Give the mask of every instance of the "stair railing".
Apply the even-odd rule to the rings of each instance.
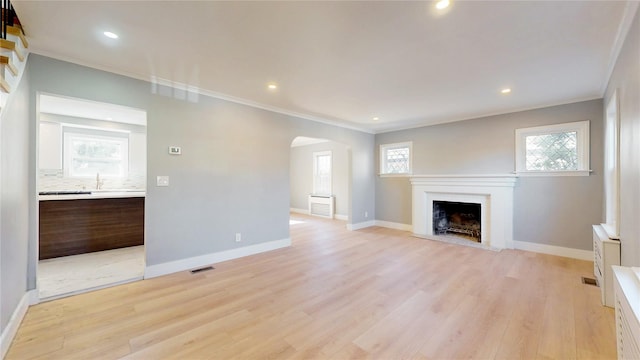
[[[5,39],[7,38],[7,26],[13,26],[20,23],[17,18],[17,15],[10,0],[0,0],[0,16],[2,24],[0,31],[0,38]]]

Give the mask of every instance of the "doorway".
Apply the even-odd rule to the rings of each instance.
[[[142,279],[145,265],[144,236],[144,203],[146,192],[146,111],[117,105],[48,94],[38,94],[38,172],[37,183],[39,206],[39,220],[37,286],[40,300],[48,300]]]
[[[351,162],[350,147],[341,143],[325,139],[298,136],[292,141],[290,156],[290,209],[292,214],[305,214],[334,220],[347,221],[350,207],[350,170]],[[301,220],[292,220],[291,224]]]

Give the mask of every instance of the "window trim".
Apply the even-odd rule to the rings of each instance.
[[[322,196],[329,196],[333,195],[332,191],[334,190],[332,185],[333,181],[333,158],[331,149],[325,151],[317,151],[313,152],[313,183],[312,194]],[[317,159],[321,156],[330,156],[329,177],[329,184],[328,193],[321,193],[316,191],[318,184],[317,163]]]
[[[605,221],[602,225],[608,236],[613,239],[619,239],[620,229],[619,219],[620,217],[620,195],[619,191],[620,185],[620,150],[619,146],[620,132],[619,100],[617,90],[616,89],[608,101],[605,109],[604,130],[604,168],[603,172],[605,192]]]
[[[515,172],[520,176],[589,176],[591,172],[589,168],[590,160],[590,120],[558,124],[516,129],[515,132]],[[544,135],[565,132],[576,132],[576,146],[578,162],[578,170],[556,170],[550,171],[526,170],[526,137],[534,135]]]
[[[403,142],[384,144],[379,144],[379,171],[378,175],[381,177],[408,177],[412,175],[413,171],[413,164],[412,160],[413,156],[412,141]],[[407,146],[409,150],[408,165],[408,172],[404,173],[390,173],[384,172],[386,161],[386,151],[390,149],[402,148]]]

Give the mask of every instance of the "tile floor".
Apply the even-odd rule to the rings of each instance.
[[[131,247],[44,260],[39,261],[38,276],[39,300],[48,300],[97,289],[113,285],[142,279],[144,274],[144,245]]]

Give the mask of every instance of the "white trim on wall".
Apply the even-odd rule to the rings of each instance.
[[[29,305],[35,305],[40,303],[39,291],[38,288],[35,289],[28,292],[29,296]]]
[[[587,250],[578,249],[555,246],[551,245],[534,243],[514,240],[513,245],[514,249],[522,250],[552,255],[565,257],[582,260],[593,261],[593,251]]]
[[[292,213],[296,213],[308,215],[309,213],[308,209],[290,208],[290,212]],[[335,219],[344,221],[348,221],[348,215],[339,214],[335,214],[334,217]]]
[[[147,266],[145,270],[144,278],[147,279],[187,270],[196,268],[234,259],[291,246],[291,238],[271,241],[257,244],[198,256],[164,263],[155,265]]]
[[[520,176],[590,176],[590,120],[585,120],[576,122],[521,128],[515,129],[515,172]],[[577,169],[567,170],[528,170],[526,165],[528,152],[526,138],[532,136],[548,135],[562,133],[570,133],[575,131],[576,135]]]
[[[375,220],[375,225],[378,226],[387,228],[400,230],[405,231],[413,231],[413,226],[410,224],[399,223],[380,220]]]
[[[605,214],[605,222],[601,225],[611,239],[619,239],[620,228],[619,224],[620,212],[620,198],[619,194],[620,182],[620,148],[619,144],[620,134],[620,115],[618,96],[618,92],[616,88],[607,103],[605,108],[604,129],[604,192]]]
[[[335,219],[344,221],[348,221],[348,215],[339,214],[335,214],[334,217]]]
[[[412,158],[413,156],[412,141],[405,141],[407,142],[395,143],[383,144],[379,145],[379,170],[378,172],[380,176],[396,176],[400,175],[407,176],[411,175],[413,170]],[[388,159],[387,152],[393,150],[402,149],[407,148],[409,152],[407,162],[408,172],[399,173],[391,172],[387,171],[387,167]]]
[[[593,252],[588,250],[575,249],[550,245],[533,243],[520,241],[513,241],[514,249],[540,253],[571,258],[582,260],[593,261]],[[376,220],[374,225],[378,226],[405,231],[412,231],[412,225],[385,221],[381,220]]]
[[[520,241],[513,241],[513,248],[515,249],[552,255],[582,260],[591,261],[593,260],[593,251],[542,244]],[[374,220],[376,221],[371,221],[354,224],[347,224],[347,230],[357,230],[372,226],[378,226],[405,231],[412,231],[412,225],[385,221],[381,220]]]
[[[290,212],[293,213],[305,214],[308,215],[309,213],[308,209],[290,208]]]
[[[611,50],[605,79],[608,80],[603,82],[600,93],[604,95],[608,87],[619,56],[622,50],[623,46],[631,28],[637,10],[640,5],[640,3],[636,1],[627,1],[623,14],[622,19],[619,24],[616,36]]]
[[[4,359],[23,319],[27,311],[30,304],[32,304],[32,299],[37,297],[37,290],[30,290],[25,293],[12,315],[0,338],[0,359]]]
[[[371,221],[367,221],[353,224],[347,224],[347,228],[349,231],[353,231],[358,230],[369,227],[376,226],[376,221],[374,220],[369,220]]]

